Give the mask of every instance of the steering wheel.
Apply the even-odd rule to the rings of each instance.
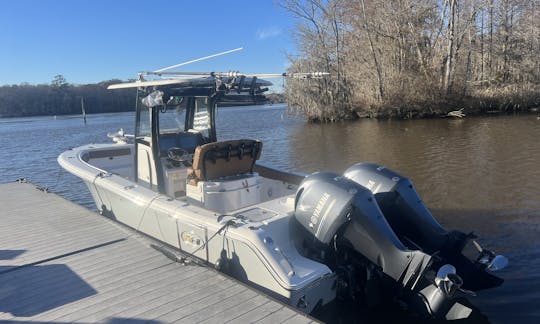
[[[172,147],[167,150],[167,155],[168,159],[169,159],[176,162],[189,162],[190,160],[190,155],[188,151],[182,148],[176,147]]]

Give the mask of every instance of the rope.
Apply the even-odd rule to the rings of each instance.
[[[150,246],[156,250],[161,252],[168,258],[175,262],[187,265],[191,263],[203,267],[208,267],[208,260],[204,264],[204,260],[200,260],[195,254],[207,245],[214,237],[227,228],[231,225],[235,224],[233,220],[229,220],[215,233],[202,245],[193,252],[189,252],[181,250],[171,250],[164,245],[157,245],[151,244]],[[179,252],[181,256],[177,256]]]
[[[56,181],[56,182],[52,187],[52,188],[56,189],[63,174],[63,170],[60,166],[59,168],[58,175]],[[50,187],[47,187],[46,190],[49,191],[50,191]]]
[[[97,187],[96,183],[95,183],[98,177],[103,177],[103,173],[101,171],[99,174],[95,176],[92,182],[93,185],[97,195],[100,201],[101,205],[99,207],[96,201],[96,206],[98,209],[98,211],[101,207],[101,211],[100,214],[105,216],[109,216],[108,215],[104,215],[104,212],[106,211],[106,207],[101,196]],[[105,211],[104,210],[105,208]]]
[[[217,235],[219,234],[230,225],[235,225],[234,220],[230,219],[232,220],[229,220],[215,233],[205,242],[198,248],[189,254],[194,254],[199,251],[203,248],[207,246],[210,241]]]

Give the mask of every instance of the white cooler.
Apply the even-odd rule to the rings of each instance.
[[[260,202],[260,182],[258,173],[252,173],[254,174],[227,177],[214,181],[200,181],[195,185],[186,184],[186,194],[189,199],[203,205],[206,208],[214,211],[223,213],[246,207]]]

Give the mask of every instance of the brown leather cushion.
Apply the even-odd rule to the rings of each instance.
[[[262,142],[255,140],[244,140],[234,140],[210,143],[197,147],[194,154],[193,163],[193,175],[199,180],[211,180],[223,177],[252,172],[255,161],[260,158],[262,147]]]

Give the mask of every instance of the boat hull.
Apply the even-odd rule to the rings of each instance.
[[[294,198],[290,195],[268,200],[263,203],[225,214],[209,211],[185,199],[173,199],[134,182],[125,162],[133,157],[133,145],[126,144],[108,145],[87,145],[64,152],[58,159],[61,166],[69,172],[81,178],[87,186],[100,213],[128,226],[195,258],[261,290],[270,295],[307,313],[311,312],[316,305],[325,305],[336,298],[335,284],[336,276],[327,266],[301,256],[294,246],[289,224]],[[272,188],[265,188],[267,192],[272,192]]]

